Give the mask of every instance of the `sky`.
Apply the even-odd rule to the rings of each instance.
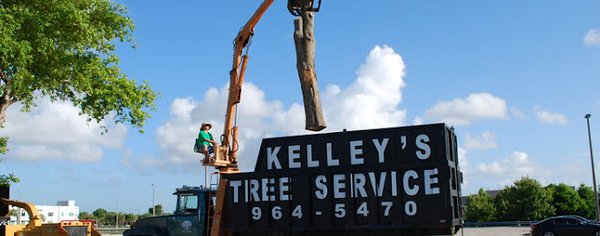
[[[501,189],[526,175],[544,184],[557,183],[592,185],[590,151],[585,114],[589,113],[594,154],[600,152],[600,2],[589,0],[574,1],[520,0],[488,1],[335,1],[323,0],[321,10],[315,15],[316,68],[323,110],[328,127],[320,133],[425,124],[443,122],[455,128],[458,140],[460,167],[464,177],[462,195],[474,194],[481,188],[488,190]],[[156,1],[119,0],[135,23],[135,49],[129,44],[119,44],[117,51],[122,71],[140,83],[145,79],[160,96],[142,135],[132,126],[117,124],[109,117],[100,124],[86,122],[74,106],[66,102],[52,102],[43,97],[36,100],[38,105],[29,113],[20,113],[20,103],[10,107],[5,128],[0,130],[0,135],[9,137],[9,151],[0,164],[0,173],[14,173],[22,180],[11,188],[11,197],[41,205],[53,205],[60,200],[75,200],[82,210],[91,212],[98,208],[129,213],[145,213],[154,203],[164,205],[166,212],[174,209],[174,189],[183,185],[204,185],[206,170],[200,163],[201,156],[191,150],[201,122],[211,122],[215,137],[222,133],[232,56],[232,42],[238,31],[262,2],[257,0],[200,1],[196,0]],[[288,13],[284,1],[275,1],[256,27],[249,53],[250,57],[237,120],[240,128],[239,165],[244,172],[253,170],[261,138],[305,134],[302,96],[295,66],[295,52],[293,40],[293,16]],[[108,134],[101,135],[101,125],[108,125]]]

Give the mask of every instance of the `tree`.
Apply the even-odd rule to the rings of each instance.
[[[538,181],[525,177],[524,177],[519,180],[515,181],[514,186],[507,187],[504,189],[496,196],[495,203],[497,211],[497,216],[499,220],[507,221],[522,220],[539,220],[545,218],[554,214],[555,210],[553,206],[550,203],[552,199],[551,195],[546,191]]]
[[[19,182],[19,178],[12,173],[10,174],[4,175],[6,174],[0,174],[0,186],[10,186],[12,182],[13,183],[17,183]],[[0,154],[5,154],[7,151],[7,142],[8,138],[4,137],[0,137]],[[3,159],[0,158],[0,163]]]
[[[466,204],[465,215],[466,219],[470,221],[483,222],[487,222],[494,221],[495,219],[496,210],[494,204],[493,198],[486,192],[481,188],[478,193],[479,194],[469,196]]]
[[[581,208],[583,208],[585,203],[582,200],[575,189],[565,184],[562,183],[558,185],[551,184],[546,187],[547,191],[552,195],[552,204],[556,210],[554,214],[561,215],[568,215],[577,214]]]
[[[119,60],[114,52],[117,41],[133,43],[132,32],[135,26],[130,18],[126,16],[126,9],[112,0],[59,0],[50,2],[45,0],[0,0],[0,128],[4,125],[8,108],[18,102],[24,104],[23,111],[27,111],[35,105],[34,99],[40,97],[48,97],[53,101],[61,100],[68,101],[80,109],[81,113],[89,116],[88,121],[100,121],[109,116],[114,116],[115,123],[128,123],[142,131],[145,120],[149,117],[148,109],[153,110],[156,95],[146,82],[139,85],[122,73],[118,66]],[[0,175],[0,181],[9,182],[16,180],[5,175]],[[0,141],[0,150],[6,150],[6,138]]]
[[[577,215],[579,215],[589,219],[595,219],[595,205],[594,201],[595,201],[594,193],[591,187],[581,184],[577,190],[577,192],[582,201],[582,207],[577,211]]]
[[[123,219],[124,217],[124,224],[129,225],[130,225],[136,221],[140,217],[134,214],[122,214],[124,215]]]
[[[163,206],[160,204],[156,205],[155,204],[154,210],[156,211],[155,214],[155,215],[159,216],[157,215],[162,215],[164,214],[163,210]],[[148,211],[148,212],[151,216],[153,213],[153,208],[149,208]]]
[[[103,225],[107,222],[105,222],[108,215],[108,213],[105,209],[101,208],[97,209],[96,209],[92,214],[96,220],[97,224],[102,225]]]
[[[78,218],[81,220],[92,220],[94,219],[94,215],[84,211],[82,212],[80,212]]]

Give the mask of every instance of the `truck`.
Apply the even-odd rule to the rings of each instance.
[[[124,236],[143,235],[216,235],[267,235],[452,235],[462,227],[461,193],[461,174],[458,162],[456,136],[453,129],[444,124],[433,124],[282,137],[263,139],[254,171],[245,173],[220,173],[218,188],[184,186],[176,190],[177,201],[175,214],[142,219],[133,224],[131,229],[124,232]]]
[[[254,28],[274,0],[265,0],[235,37],[233,63],[230,72],[229,94],[227,103],[223,134],[220,139],[220,145],[215,144],[213,156],[206,156],[203,166],[214,167],[216,171],[211,176],[210,185],[197,187],[184,186],[175,191],[177,202],[174,214],[140,219],[124,232],[123,236],[260,235],[327,235],[331,234],[352,235],[429,235],[452,234],[462,227],[462,215],[460,197],[461,174],[458,163],[456,136],[453,129],[442,123],[426,125],[337,132],[263,139],[254,171],[241,173],[237,161],[238,140],[237,113],[248,57],[247,50],[254,33]],[[304,95],[307,130],[320,131],[326,127],[321,117],[320,105],[312,58],[314,42],[310,45],[296,42],[297,52],[305,55],[297,57],[297,67]],[[309,37],[298,37],[298,41],[312,41],[312,13],[319,11],[321,0],[288,0],[288,9],[292,15],[301,16],[303,35]],[[201,150],[195,146],[194,151]]]

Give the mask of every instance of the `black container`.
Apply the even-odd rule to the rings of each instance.
[[[456,137],[453,129],[443,124],[426,125],[355,131],[263,139],[254,172],[224,175],[228,182],[225,211],[227,229],[241,235],[277,234],[314,235],[337,234],[350,235],[451,234],[460,228],[462,219],[460,197],[461,174],[458,165]]]

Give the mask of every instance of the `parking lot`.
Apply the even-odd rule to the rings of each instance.
[[[464,228],[464,232],[460,231],[455,235],[459,236],[515,236],[519,236],[530,235],[530,229],[527,225],[526,227],[474,227]]]

